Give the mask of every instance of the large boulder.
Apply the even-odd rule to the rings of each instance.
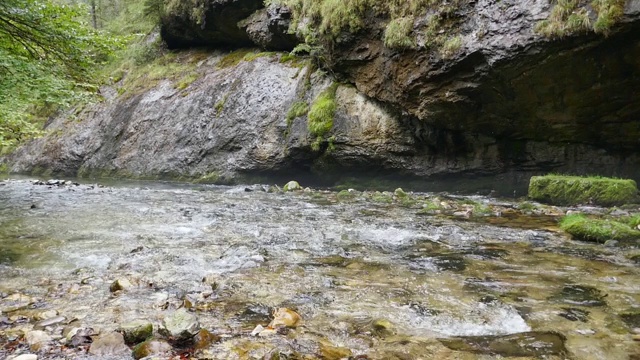
[[[297,37],[289,32],[289,28],[291,23],[292,13],[290,9],[285,6],[272,4],[266,8],[258,10],[248,18],[239,23],[240,28],[245,30],[251,40],[257,45],[264,49],[277,50],[292,50],[298,43]]]

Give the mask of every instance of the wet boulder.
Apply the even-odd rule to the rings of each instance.
[[[196,316],[185,309],[181,308],[168,316],[162,321],[162,326],[159,330],[159,333],[177,342],[187,341],[193,338],[197,333],[200,328],[200,325]]]
[[[119,278],[121,279],[117,279],[111,284],[109,289],[112,293],[129,289],[133,286],[129,280],[125,278]]]
[[[171,355],[173,350],[172,346],[165,341],[161,340],[154,339],[150,339],[138,345],[133,349],[132,356],[136,359],[140,359],[145,358],[151,356],[155,356],[165,358],[169,358]]]
[[[303,189],[297,181],[289,181],[288,183],[284,185],[283,190],[284,192],[297,191],[302,191]]]
[[[122,333],[126,343],[130,345],[137,344],[142,342],[151,337],[153,332],[153,326],[150,322],[141,320],[137,320],[120,326],[119,332]]]
[[[496,336],[475,336],[461,337],[446,339],[440,339],[441,343],[452,350],[509,357],[529,357],[536,358],[553,355],[563,355],[567,353],[565,346],[566,339],[564,335],[553,332],[527,332],[515,334]]]

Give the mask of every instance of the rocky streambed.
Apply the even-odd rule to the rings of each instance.
[[[601,208],[556,208],[533,203],[484,197],[426,193],[301,190],[287,193],[274,186],[257,185],[234,187],[148,183],[115,184],[104,186],[58,181],[6,180],[0,184],[0,357],[20,359],[125,359],[129,358],[260,359],[490,359],[509,357],[519,359],[640,359],[638,335],[640,324],[640,251],[632,245],[610,243],[606,246],[574,241],[558,229],[557,218],[569,211],[612,212]],[[613,211],[638,212],[637,206]]]

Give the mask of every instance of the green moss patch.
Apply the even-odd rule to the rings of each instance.
[[[585,177],[554,175],[547,175],[545,176],[535,176],[531,178],[529,186],[529,198],[539,201],[559,205],[592,204],[606,206],[620,205],[632,202],[636,200],[638,191],[635,181],[623,179],[616,179],[597,177]]]
[[[640,231],[633,229],[627,224],[612,220],[604,219],[592,219],[580,214],[573,214],[564,217],[560,223],[560,227],[565,231],[577,239],[581,240],[598,242],[603,243],[609,240],[617,240],[626,241],[640,239]]]
[[[336,98],[336,92],[339,85],[338,83],[334,83],[321,93],[314,101],[308,113],[308,130],[310,134],[317,138],[312,145],[313,150],[319,150],[320,144],[327,133],[332,129],[335,113],[337,106],[335,98]]]
[[[290,126],[290,125],[294,119],[305,115],[309,112],[309,108],[308,104],[304,101],[298,101],[293,104],[292,105],[289,109],[286,116],[287,125]]]
[[[258,58],[265,57],[274,56],[277,54],[274,52],[258,52],[254,49],[243,48],[234,51],[226,55],[218,62],[217,67],[220,69],[228,68],[237,66],[241,61],[245,61],[249,62],[253,61]]]

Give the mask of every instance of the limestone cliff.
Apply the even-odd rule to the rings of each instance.
[[[247,176],[304,173],[333,179],[361,172],[427,178],[439,175],[474,175],[527,174],[552,171],[640,177],[640,0],[627,0],[624,15],[606,36],[588,32],[551,40],[535,32],[536,24],[548,17],[553,5],[545,0],[480,0],[465,3],[455,11],[455,47],[443,52],[428,47],[420,29],[428,19],[415,19],[415,46],[399,50],[384,45],[384,30],[390,19],[371,13],[360,31],[340,34],[325,54],[323,71],[280,60],[280,54],[258,57],[231,67],[217,66],[224,55],[215,51],[197,66],[200,78],[182,90],[168,80],[143,92],[114,97],[78,115],[82,122],[72,122],[65,116],[54,119],[48,127],[50,134],[21,148],[8,160],[14,172],[46,171],[85,175],[115,174],[133,177],[183,177],[225,181],[241,180]],[[291,11],[275,4],[266,9],[259,0],[210,0],[194,11],[193,7],[179,7],[164,19],[161,33],[170,47],[256,45],[272,49],[291,49],[300,41],[287,32]],[[331,130],[319,138],[309,132],[307,113],[287,120],[287,113],[298,102],[310,106],[333,81],[341,82],[335,97],[337,109]]]

